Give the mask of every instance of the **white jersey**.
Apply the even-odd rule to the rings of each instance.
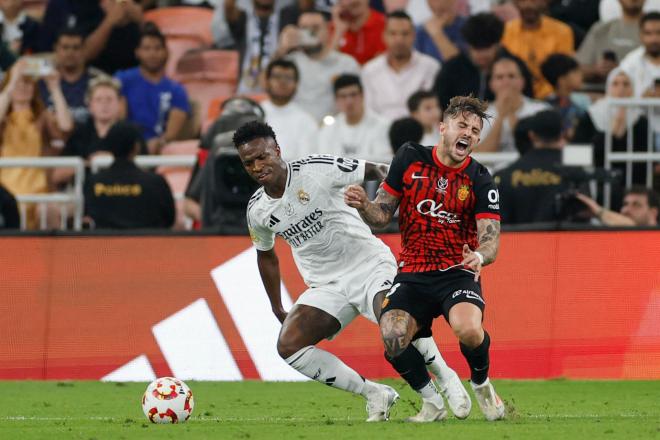
[[[355,210],[344,203],[344,187],[351,184],[359,184],[364,180],[365,161],[325,155],[314,155],[287,163],[287,181],[283,197],[276,199],[267,195],[263,188],[258,189],[248,203],[247,218],[251,238],[257,250],[266,251],[272,249],[276,235],[284,239],[290,244],[297,267],[308,286],[315,287],[335,281],[355,270],[357,265],[378,255],[391,254],[388,247],[374,235]]]

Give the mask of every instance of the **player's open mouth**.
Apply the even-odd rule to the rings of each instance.
[[[462,154],[466,152],[469,147],[469,142],[463,139],[461,139],[456,142],[456,148],[458,152]]]

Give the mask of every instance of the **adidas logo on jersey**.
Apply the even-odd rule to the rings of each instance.
[[[280,221],[278,218],[271,214],[270,216],[269,223],[268,223],[271,228],[278,224]]]

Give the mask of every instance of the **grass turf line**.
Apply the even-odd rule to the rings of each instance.
[[[463,422],[451,417],[445,422],[414,426],[401,420],[415,413],[419,406],[418,397],[401,381],[385,381],[399,390],[402,398],[393,410],[390,422],[367,425],[363,399],[316,383],[210,382],[188,382],[195,396],[195,409],[191,421],[180,425],[152,425],[141,412],[140,399],[147,384],[82,382],[0,382],[0,439],[28,440],[33,439],[197,439],[254,438],[295,439],[391,439],[436,437],[456,439],[466,438],[513,439],[519,438],[550,439],[565,438],[596,439],[660,439],[660,381],[493,381],[508,408],[508,420],[491,424],[484,420],[473,397],[473,409],[469,418]]]

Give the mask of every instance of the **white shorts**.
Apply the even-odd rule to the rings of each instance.
[[[310,288],[299,297],[296,303],[311,306],[322,310],[335,317],[339,322],[342,329],[360,314],[375,323],[378,322],[373,309],[373,300],[377,293],[387,290],[392,286],[392,282],[397,273],[397,266],[396,261],[390,253],[371,258],[360,264],[356,265],[355,269],[334,282],[321,286]]]

